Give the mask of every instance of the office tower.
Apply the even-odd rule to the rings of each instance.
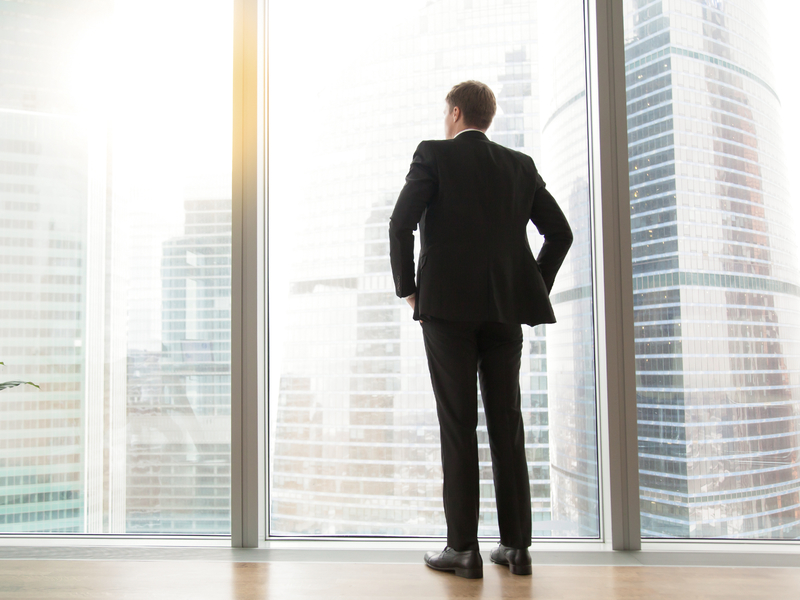
[[[799,351],[797,261],[785,171],[780,148],[780,101],[773,88],[763,2],[738,0],[626,1],[626,71],[635,318],[642,536],[796,538],[800,533],[800,477],[798,473]]]
[[[110,401],[108,383],[118,374],[117,346],[110,344],[106,334],[117,325],[119,314],[102,313],[113,287],[105,260],[113,244],[105,238],[106,225],[117,217],[110,211],[108,136],[102,122],[87,123],[72,92],[69,59],[63,52],[83,32],[81,18],[85,10],[105,14],[110,2],[47,2],[33,3],[0,2],[0,204],[0,257],[2,288],[0,295],[0,361],[7,363],[0,378],[31,380],[42,386],[39,391],[17,388],[3,392],[0,408],[0,507],[0,531],[96,532],[110,526],[108,517],[119,499],[120,483],[107,470],[111,455],[104,454],[103,422],[117,420],[121,409]],[[113,440],[105,446],[109,450],[120,447]],[[87,490],[92,490],[93,497],[87,502]],[[86,369],[91,355],[94,367]]]
[[[128,356],[127,531],[139,533],[230,533],[230,288],[231,266],[231,200],[187,199],[184,203],[185,225],[183,235],[164,241],[161,265],[162,297],[162,346],[160,351],[131,351]]]
[[[489,138],[531,155],[539,162],[541,119],[538,79],[540,64],[538,3],[521,2],[437,0],[429,3],[342,68],[339,85],[324,87],[325,112],[333,116],[322,129],[314,129],[314,169],[302,175],[309,183],[289,197],[277,194],[282,172],[277,166],[271,174],[270,205],[292,202],[300,216],[285,244],[271,246],[271,264],[290,263],[289,292],[283,309],[270,312],[271,323],[285,327],[285,350],[279,373],[280,389],[272,424],[270,532],[280,535],[444,535],[438,428],[421,333],[406,303],[396,298],[388,258],[388,221],[418,141],[441,138],[444,97],[453,85],[468,78],[486,81],[497,94],[498,110]],[[567,393],[562,402],[587,399],[594,405],[593,375],[579,374],[580,384],[573,381],[572,353],[586,361],[585,348],[566,350],[575,335],[566,329],[588,323],[570,315],[567,327],[550,336],[550,327],[524,328],[522,398],[533,498],[534,536],[596,535],[596,531],[564,509],[558,523],[552,510],[549,409],[555,382]],[[479,432],[482,501],[481,535],[497,535],[495,504],[487,437],[481,413]],[[564,187],[586,189],[586,155],[582,173],[565,175]],[[576,191],[574,201],[559,198],[571,219],[588,212],[569,214],[587,195]],[[564,11],[582,25],[583,12],[578,1]],[[557,290],[564,306],[570,306],[569,288],[559,282]],[[588,328],[588,370],[593,371],[590,320]],[[275,95],[283,88],[273,69]],[[577,313],[591,306],[589,292]],[[575,275],[563,280],[591,284]],[[273,358],[284,349],[270,345]],[[571,491],[564,489],[562,504]]]

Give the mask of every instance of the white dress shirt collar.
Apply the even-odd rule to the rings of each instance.
[[[482,133],[484,133],[483,131],[473,128],[467,128],[469,129],[465,129],[457,133],[454,137],[454,140],[459,135],[462,133],[469,131],[478,131]]]

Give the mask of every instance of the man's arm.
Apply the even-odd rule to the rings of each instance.
[[[415,152],[409,172],[390,219],[389,227],[391,267],[398,297],[407,298],[416,293],[414,255],[414,233],[428,203],[435,198],[438,191],[438,179],[432,154],[423,141]],[[413,305],[411,299],[408,303]]]
[[[544,182],[539,178],[541,185],[535,193],[530,219],[545,238],[537,259],[548,293],[551,291],[557,273],[560,268],[573,241],[573,235],[570,227],[563,213],[553,197],[544,186]]]

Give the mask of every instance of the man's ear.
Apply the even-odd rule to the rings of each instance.
[[[454,106],[452,112],[453,118],[453,122],[456,123],[459,121],[462,115],[460,110],[458,106]]]

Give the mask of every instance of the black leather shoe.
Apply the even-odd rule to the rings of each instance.
[[[426,565],[433,569],[441,571],[450,571],[454,572],[456,576],[472,579],[483,578],[482,559],[478,550],[472,550],[460,552],[456,551],[452,548],[446,547],[442,553],[430,552],[426,553],[424,558]]]
[[[494,563],[508,566],[512,574],[521,575],[532,575],[532,565],[530,553],[527,548],[519,549],[508,547],[501,544],[491,552],[491,559]]]

